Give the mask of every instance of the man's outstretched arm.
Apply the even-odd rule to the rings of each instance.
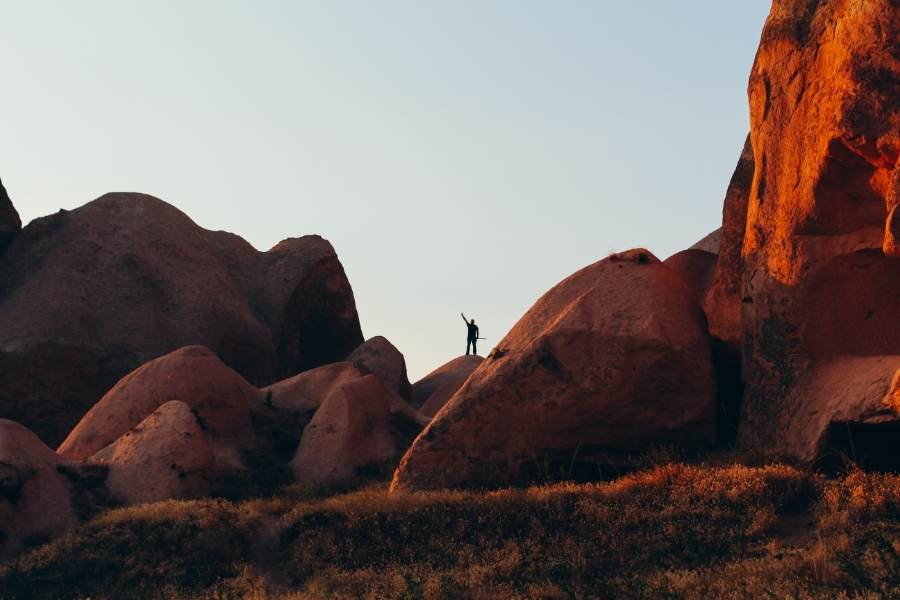
[[[468,321],[463,313],[461,313],[461,315],[465,323],[466,322],[468,325]]]

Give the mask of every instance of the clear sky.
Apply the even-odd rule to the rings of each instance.
[[[205,228],[230,230],[264,250],[286,237],[318,232],[334,244],[353,286],[365,336],[385,335],[405,354],[412,380],[464,351],[466,329],[458,313],[476,318],[489,351],[543,292],[570,273],[614,251],[644,245],[662,258],[690,245],[720,224],[722,198],[748,129],[746,83],[769,3],[765,0],[530,1],[248,1],[4,0],[0,5],[0,175],[25,222],[63,208],[75,208],[109,191],[141,191],[173,203]]]

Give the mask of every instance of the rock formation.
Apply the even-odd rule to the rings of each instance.
[[[200,420],[201,427],[211,438],[215,454],[220,465],[241,468],[240,450],[252,448],[255,444],[249,406],[257,401],[261,393],[223,363],[207,348],[200,346],[183,348],[145,364],[118,382],[83,418],[58,449],[59,453],[68,459],[83,460],[93,455],[131,430],[164,404],[172,400],[180,400],[189,406]]]
[[[115,500],[128,505],[177,498],[191,498],[203,496],[210,492],[217,476],[216,462],[211,445],[190,406],[176,399],[162,405],[127,433],[89,458],[90,463],[108,466],[107,486]]]
[[[0,182],[0,253],[2,253],[21,229],[21,221],[19,216],[1,181]]]
[[[325,399],[304,431],[296,454],[292,462],[295,478],[300,482],[333,483],[348,481],[358,477],[375,476],[389,473],[410,442],[421,429],[422,425],[411,410],[403,408],[405,402],[392,391],[387,389],[378,377],[370,374],[341,384]]]
[[[11,421],[0,419],[0,562],[20,550],[23,543],[34,540],[45,540],[75,525],[78,521],[72,504],[72,491],[68,482],[58,471],[61,460],[56,453],[41,442],[36,435],[24,427]]]
[[[369,339],[353,351],[346,360],[352,363],[359,369],[365,373],[370,373],[378,376],[388,389],[395,391],[403,398],[407,400],[411,399],[411,387],[407,374],[405,359],[398,349],[385,338],[381,336],[376,336]]]
[[[746,449],[807,461],[826,450],[832,425],[879,428],[895,427],[900,421],[894,397],[894,374],[900,366],[900,265],[894,241],[894,210],[900,199],[900,8],[895,1],[823,2],[776,0],[767,22],[750,79],[751,138],[755,167],[743,231],[727,228],[722,244],[741,245],[743,348],[746,386],[739,440]]]
[[[301,415],[315,412],[324,400],[336,388],[349,381],[363,377],[365,373],[349,362],[344,361],[321,366],[301,373],[295,376],[262,389],[260,397],[251,407],[254,411],[261,412],[271,409],[295,415]]]
[[[467,355],[458,357],[439,367],[414,384],[412,388],[412,404],[419,409],[422,414],[428,417],[433,417],[450,399],[480,364],[484,359],[480,356]]]
[[[666,259],[663,264],[678,274],[691,290],[698,303],[702,305],[713,282],[714,272],[717,259],[716,255],[707,251],[691,248],[677,253]]]
[[[708,447],[715,442],[715,385],[704,313],[680,277],[662,264],[646,250],[635,250],[610,257],[580,270],[547,292],[521,319],[414,442],[398,466],[391,488],[395,490],[419,490],[453,486],[501,486],[549,462],[560,461],[571,469],[576,463],[596,466],[596,461],[613,461],[653,444],[670,443],[696,449]]]
[[[58,443],[96,400],[124,375],[149,360],[186,345],[203,344],[256,385],[264,385],[316,366],[341,360],[363,341],[351,289],[331,244],[315,235],[284,241],[262,254],[234,234],[204,230],[175,208],[148,195],[116,193],[104,196],[78,209],[35,220],[22,230],[0,259],[0,416],[20,421],[50,443]]]
[[[752,147],[748,136],[727,190],[723,207],[723,223],[712,283],[703,303],[708,320],[711,335],[730,347],[737,354],[741,343],[741,284],[743,273],[742,247],[747,216],[747,207],[755,166]]]

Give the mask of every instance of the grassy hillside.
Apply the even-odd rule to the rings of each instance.
[[[666,464],[600,484],[566,484],[486,493],[444,492],[391,496],[380,486],[324,497],[309,490],[288,488],[274,498],[236,503],[220,500],[162,503],[112,511],[97,518],[63,538],[33,550],[0,570],[0,598],[146,597],[429,598],[498,597],[547,598],[628,597],[900,597],[900,476],[853,473],[828,481],[785,466],[749,467]]]

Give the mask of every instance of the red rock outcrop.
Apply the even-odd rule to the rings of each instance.
[[[127,433],[89,458],[88,463],[108,466],[107,486],[115,500],[127,505],[171,499],[200,497],[209,494],[217,477],[217,466],[212,447],[190,406],[181,401],[173,400],[163,404]]]
[[[443,407],[481,363],[484,357],[468,355],[458,357],[439,367],[414,384],[412,388],[412,405],[419,408],[420,412],[427,417],[432,417]]]
[[[614,461],[652,444],[669,443],[696,449],[708,447],[715,442],[715,385],[704,313],[681,278],[645,250],[633,250],[598,262],[575,273],[546,293],[521,319],[424,430],[404,456],[392,482],[392,490],[416,490],[462,486],[501,486],[547,461],[556,460],[572,465],[600,460]]]
[[[716,255],[707,251],[691,248],[677,253],[666,259],[663,264],[679,275],[692,291],[696,301],[702,305],[712,284],[717,260]]]
[[[380,378],[370,374],[341,384],[325,399],[304,431],[295,456],[291,464],[296,479],[301,482],[334,483],[390,472],[415,435],[421,430],[422,424],[410,409],[404,408],[405,402],[392,391],[387,389]]]
[[[83,418],[58,449],[59,453],[68,459],[81,460],[88,458],[130,431],[164,404],[172,400],[180,400],[189,406],[199,418],[203,429],[210,437],[217,459],[222,466],[241,467],[240,450],[254,447],[255,441],[249,406],[257,401],[261,393],[225,364],[207,348],[200,346],[190,346],[151,361],[128,375],[115,385]]]
[[[0,562],[20,550],[22,543],[32,539],[44,539],[49,538],[75,525],[77,518],[72,502],[72,491],[68,482],[56,469],[62,461],[57,454],[41,442],[36,435],[23,426],[8,420],[0,419]]]
[[[38,219],[23,229],[0,259],[0,415],[24,423],[49,443],[58,443],[102,394],[124,375],[152,358],[191,344],[207,346],[255,385],[264,385],[317,366],[341,360],[363,341],[350,285],[330,243],[317,236],[285,240],[267,252],[259,252],[234,234],[204,230],[175,208],[147,195],[117,193],[104,196],[78,209]]]
[[[346,360],[365,373],[370,373],[379,377],[388,389],[395,391],[403,398],[407,400],[411,399],[411,386],[408,378],[404,356],[390,341],[381,336],[376,336],[369,339],[353,351]]]
[[[747,216],[747,209],[755,164],[749,134],[725,195],[723,210],[723,222],[713,278],[709,289],[703,301],[704,308],[707,315],[711,335],[731,347],[735,352],[739,351],[741,340],[741,285],[743,274],[742,250]]]
[[[21,229],[21,221],[19,216],[1,181],[0,182],[0,253],[2,253]]]
[[[810,0],[776,0],[767,21],[750,80],[751,137],[755,166],[743,239],[742,321],[746,387],[739,441],[749,450],[807,461],[826,445],[832,423],[881,426],[900,421],[893,398],[893,378],[900,349],[900,307],[900,269],[892,239],[894,209],[900,200],[900,5],[891,0],[860,2],[818,2]],[[730,234],[730,243],[737,243],[738,235]]]
[[[254,411],[263,411],[267,409],[273,409],[299,415],[315,412],[324,400],[338,387],[349,381],[361,378],[366,374],[349,362],[338,362],[312,369],[262,389],[260,397],[251,407]]]

